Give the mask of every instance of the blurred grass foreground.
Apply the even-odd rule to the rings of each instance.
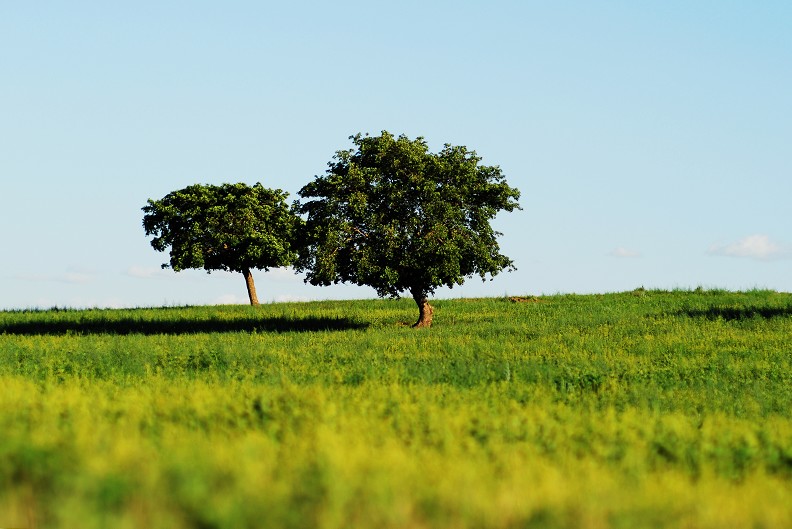
[[[792,527],[792,295],[765,291],[637,291],[627,293],[435,301],[436,315],[432,330],[412,330],[413,300],[340,301],[241,307],[195,307],[124,310],[0,311],[0,527],[95,528],[349,528],[663,528]]]

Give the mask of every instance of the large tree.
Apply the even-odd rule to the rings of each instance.
[[[259,183],[252,186],[238,183],[217,185],[193,185],[170,193],[160,200],[149,200],[144,208],[143,226],[147,235],[155,235],[150,244],[158,251],[170,250],[170,261],[161,266],[176,271],[193,268],[240,272],[244,276],[251,305],[259,305],[251,270],[293,265],[297,257],[296,241],[303,222],[286,203],[288,194],[278,189],[274,190],[265,188]]]
[[[460,285],[470,276],[494,276],[504,269],[514,269],[512,260],[500,253],[497,238],[500,234],[489,225],[499,210],[518,210],[519,191],[507,185],[499,167],[480,165],[481,158],[463,146],[446,145],[439,153],[431,153],[422,136],[412,140],[403,135],[396,137],[384,130],[380,136],[357,135],[350,137],[355,148],[337,151],[324,176],[318,176],[298,192],[305,201],[298,203],[298,212],[307,215],[307,240],[297,268],[307,272],[306,280],[315,285],[345,282],[374,287],[379,296],[397,298],[404,292],[410,293],[418,306],[419,314],[415,327],[431,327],[433,310],[427,299],[438,287]]]

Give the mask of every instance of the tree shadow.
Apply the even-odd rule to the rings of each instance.
[[[780,307],[758,307],[754,306],[740,307],[730,307],[715,306],[701,309],[684,309],[678,313],[694,318],[700,318],[710,320],[740,321],[749,320],[756,318],[768,319],[786,317],[792,316],[792,306]]]
[[[118,319],[103,319],[76,321],[31,321],[0,324],[0,334],[23,335],[65,335],[69,334],[82,335],[129,335],[136,334],[145,335],[219,333],[283,333],[329,331],[341,331],[367,328],[368,324],[355,321],[347,318],[315,317],[303,318],[265,317],[263,318],[247,318],[226,320],[216,319],[198,320],[194,319],[148,320],[130,318]]]

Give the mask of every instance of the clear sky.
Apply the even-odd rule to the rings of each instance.
[[[484,283],[473,277],[461,288],[438,291],[437,297],[609,292],[646,288],[792,289],[792,3],[787,0],[525,1],[228,1],[42,2],[0,2],[0,221],[4,230],[0,254],[0,308],[148,306],[247,302],[244,281],[240,274],[160,270],[168,255],[152,250],[140,224],[145,201],[194,183],[257,182],[292,194],[325,170],[335,151],[351,147],[350,134],[381,131],[425,137],[434,151],[449,142],[476,150],[485,164],[501,166],[509,184],[521,189],[523,210],[496,218],[503,251],[519,269]],[[254,273],[261,301],[376,297],[373,289],[351,286],[311,287],[287,269]]]

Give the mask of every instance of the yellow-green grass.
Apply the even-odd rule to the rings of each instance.
[[[0,527],[469,527],[474,528],[792,527],[792,295],[763,291],[638,291],[619,294],[436,301],[435,327],[417,331],[408,327],[417,312],[412,301],[352,301],[237,307],[196,307],[124,310],[1,312],[0,325]]]

